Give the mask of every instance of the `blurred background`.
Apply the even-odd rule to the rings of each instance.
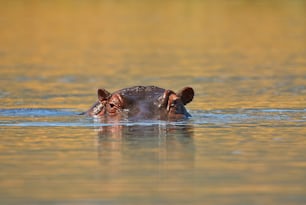
[[[306,52],[306,26],[305,1],[300,0],[266,1],[249,1],[245,0],[229,1],[135,1],[131,0],[121,1],[15,1],[1,1],[0,14],[0,95],[3,107],[64,107],[84,109],[96,98],[96,88],[101,87],[112,91],[134,85],[155,85],[175,90],[187,85],[194,86],[197,95],[191,108],[208,109],[231,107],[302,107],[301,97],[305,94]]]

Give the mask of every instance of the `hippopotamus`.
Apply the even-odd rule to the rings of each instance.
[[[133,87],[125,88],[112,93],[111,93],[104,89],[98,89],[97,93],[98,97],[98,101],[87,111],[83,113],[90,116],[116,119],[120,119],[124,118],[142,120],[140,119],[165,120],[176,120],[185,119],[192,116],[186,111],[185,105],[191,102],[194,96],[194,90],[190,87],[185,87],[176,93],[174,91],[154,86],[135,86]]]

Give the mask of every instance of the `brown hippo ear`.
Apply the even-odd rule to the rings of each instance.
[[[99,101],[102,101],[108,99],[111,95],[109,92],[104,89],[98,89],[98,91],[97,92]]]
[[[192,101],[194,96],[194,92],[193,88],[189,87],[186,87],[182,89],[177,93],[178,98],[179,97],[180,98],[184,105],[185,105]]]

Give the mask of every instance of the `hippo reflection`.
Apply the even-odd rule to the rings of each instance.
[[[121,125],[103,126],[96,130],[98,134],[97,143],[98,153],[98,157],[101,163],[107,168],[103,170],[103,174],[115,179],[119,176],[125,175],[127,173],[121,169],[123,168],[133,169],[143,171],[149,168],[149,172],[155,176],[161,172],[165,174],[169,172],[171,176],[180,167],[187,173],[191,173],[194,166],[195,148],[193,139],[194,135],[194,127],[191,125],[162,124],[153,124],[149,126],[133,125],[134,126]]]
[[[174,91],[161,88],[154,86],[133,86],[135,87],[125,88],[112,93],[109,92],[104,89],[98,89],[98,100],[88,111],[84,113],[90,116],[95,116],[117,118],[127,117],[134,119],[144,119],[167,120],[177,120],[190,117],[190,114],[186,111],[185,105],[192,101],[194,96],[194,90],[190,87],[186,87],[175,93]]]

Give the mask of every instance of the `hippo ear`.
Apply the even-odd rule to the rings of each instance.
[[[111,94],[107,91],[104,89],[98,89],[98,91],[97,92],[99,101],[102,101],[108,99]]]
[[[193,88],[189,87],[186,87],[182,89],[177,93],[178,98],[179,97],[180,98],[184,105],[185,105],[192,101],[194,96],[194,92]]]

